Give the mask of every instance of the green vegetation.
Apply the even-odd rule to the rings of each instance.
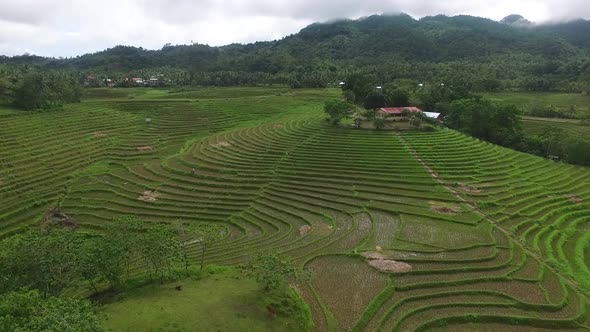
[[[101,310],[105,317],[104,322],[106,327],[118,331],[140,330],[145,331],[175,330],[184,331],[196,330],[211,331],[302,331],[300,316],[287,317],[280,315],[272,315],[266,308],[266,295],[259,292],[255,280],[241,277],[235,270],[210,269],[201,279],[182,279],[170,284],[147,286],[129,291],[108,303]],[[304,313],[306,312],[304,308],[298,308]],[[311,317],[302,317],[309,321]]]
[[[92,237],[72,230],[72,222],[64,219],[66,215],[56,211],[51,211],[48,218],[59,218],[61,225],[45,225],[44,230],[31,230],[9,238],[2,243],[3,247],[0,253],[0,265],[5,273],[0,284],[0,289],[6,291],[28,288],[39,290],[45,297],[49,295],[58,296],[66,289],[74,287],[82,280],[88,281],[95,292],[99,291],[97,285],[107,281],[111,289],[115,290],[124,288],[133,266],[138,264],[144,267],[144,272],[149,280],[157,279],[162,283],[177,276],[179,268],[187,265],[187,258],[179,238],[192,239],[177,229],[166,225],[157,224],[148,226],[138,220],[127,218],[118,218],[108,225],[104,235]]]
[[[45,110],[60,107],[67,103],[80,102],[81,88],[75,74],[64,71],[52,71],[32,69],[15,69],[12,73],[0,66],[0,104],[13,104],[18,107],[27,110]]]
[[[76,332],[100,332],[104,330],[95,309],[89,302],[64,298],[54,297],[44,298],[36,291],[22,291],[20,292],[11,292],[0,295],[0,330],[5,331],[53,331]]]
[[[539,117],[570,118],[574,118],[581,119],[590,116],[590,96],[586,94],[566,93],[520,92],[501,92],[495,93],[485,94],[486,97],[493,101],[507,105],[512,105],[517,107],[521,110],[522,114]],[[552,110],[553,113],[547,112]]]
[[[333,125],[337,125],[345,118],[351,116],[353,111],[355,107],[351,104],[347,102],[341,101],[327,101],[324,107],[324,111],[328,116],[328,121]]]
[[[79,297],[92,293],[91,279],[99,290],[114,287],[127,290],[104,305],[105,326],[120,329],[136,328],[194,329],[198,328],[309,329],[311,318],[314,330],[415,330],[489,326],[498,330],[548,328],[559,330],[589,329],[590,274],[587,262],[590,169],[555,162],[488,143],[451,129],[406,132],[361,130],[331,125],[323,120],[325,102],[337,99],[342,92],[336,89],[315,90],[258,88],[182,91],[186,99],[169,97],[159,89],[131,99],[113,89],[101,100],[97,96],[52,112],[0,112],[0,235],[9,242],[31,236],[27,228],[48,220],[77,229],[60,231],[37,248],[23,248],[21,256],[40,260],[40,266],[63,267],[58,273],[21,286],[48,290],[47,299],[55,295]],[[479,114],[490,126],[498,124],[505,107],[462,96],[454,89],[441,87],[429,94],[435,106],[456,104],[458,125],[471,127],[468,114]],[[76,259],[67,259],[73,245],[110,234],[104,243],[105,258],[95,251],[88,261],[104,260],[120,278],[113,278],[85,269],[74,286],[62,285]],[[253,279],[214,268],[250,264],[262,270],[263,281],[294,288],[278,287],[280,295],[267,291]],[[129,260],[116,250],[119,241],[138,239],[142,242]],[[141,221],[142,232],[116,231],[124,215]],[[203,241],[205,235],[189,235],[191,227],[215,228],[213,240]],[[312,275],[295,284],[290,277],[295,271],[308,271]],[[251,260],[260,251],[272,252],[272,260]],[[57,237],[62,233],[78,238],[65,244]],[[15,269],[2,271],[22,271],[29,259],[20,259]],[[148,282],[151,274],[153,282],[142,288],[130,287]],[[478,127],[488,134],[495,127]],[[491,106],[490,115],[478,111]],[[120,257],[128,264],[116,265]],[[8,247],[1,246],[0,258]],[[100,267],[103,274],[112,270]]]
[[[583,122],[576,120],[553,119],[545,118],[523,117],[523,126],[525,131],[529,136],[529,142],[532,152],[539,151],[535,154],[556,156],[563,160],[574,164],[590,166],[590,154],[588,153],[590,146],[590,127],[586,126]]]
[[[419,83],[437,85],[441,83],[470,90],[491,92],[505,90],[587,92],[590,88],[588,58],[589,43],[583,36],[590,35],[590,22],[581,20],[556,24],[525,26],[464,15],[452,17],[440,15],[416,19],[404,14],[394,15],[376,15],[356,20],[345,20],[327,23],[315,23],[290,36],[275,41],[217,47],[198,44],[186,45],[166,45],[157,51],[127,46],[118,46],[99,52],[68,59],[45,58],[28,55],[12,57],[0,57],[0,63],[17,71],[24,65],[42,67],[46,69],[70,71],[79,75],[81,80],[94,77],[85,83],[89,86],[106,85],[105,80],[110,78],[121,87],[131,86],[128,77],[157,78],[157,86],[250,86],[264,84],[284,84],[294,88],[334,86],[353,72],[368,76],[373,85],[396,81],[404,84],[404,90],[415,88]]]
[[[451,128],[456,129],[466,134],[500,145],[512,147],[519,143],[522,139],[522,133],[517,112],[514,107],[506,106],[500,106],[484,99],[477,98],[471,99],[463,99],[454,101],[450,106],[450,111],[444,122]]]
[[[297,270],[290,264],[288,258],[270,253],[258,253],[244,268],[248,273],[255,277],[256,281],[261,284],[265,291],[270,292],[279,289],[284,288],[289,279],[301,279],[301,277]]]

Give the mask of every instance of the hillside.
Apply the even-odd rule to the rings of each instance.
[[[481,81],[500,80],[507,88],[516,87],[533,90],[559,89],[573,91],[586,91],[590,69],[588,58],[590,45],[585,37],[590,31],[590,21],[581,20],[551,25],[513,24],[514,17],[509,16],[508,21],[498,22],[482,18],[467,16],[448,17],[440,15],[417,20],[404,14],[391,16],[372,16],[356,20],[342,20],[337,22],[312,24],[295,34],[276,41],[255,43],[246,45],[234,44],[221,47],[212,47],[205,45],[167,45],[158,51],[133,47],[117,46],[107,50],[70,59],[51,59],[32,56],[0,58],[0,63],[13,64],[39,64],[48,68],[93,72],[105,77],[121,75],[165,72],[179,82],[190,82],[208,85],[237,85],[247,80],[229,79],[227,72],[241,73],[242,78],[247,73],[261,73],[278,76],[275,81],[286,83],[314,74],[309,80],[316,82],[303,85],[312,87],[341,79],[351,71],[362,71],[376,75],[382,80],[401,78],[431,81],[442,80],[455,83],[460,76],[467,83],[481,85]],[[180,79],[178,71],[194,73],[226,73],[218,79],[195,78],[194,74]],[[252,80],[264,84],[272,80],[259,76]],[[514,16],[520,20],[527,21],[519,16]]]
[[[155,51],[132,47],[118,46],[104,51],[64,60],[56,60],[31,57],[22,58],[23,63],[38,60],[49,62],[49,66],[62,67],[71,67],[82,70],[102,67],[125,70],[167,66],[205,70],[225,70],[274,72],[294,69],[288,66],[304,65],[310,61],[327,61],[377,64],[384,59],[398,59],[429,62],[439,62],[515,53],[558,59],[581,54],[590,46],[583,37],[590,28],[590,22],[582,20],[562,24],[533,26],[525,29],[517,25],[468,16],[449,17],[440,15],[417,20],[407,15],[385,16],[376,15],[357,20],[344,20],[328,23],[315,23],[303,29],[298,33],[276,41],[255,43],[246,45],[235,44],[219,47],[210,47],[206,45],[167,45]],[[19,56],[12,59],[18,63]],[[266,57],[255,61],[258,56]],[[5,63],[12,60],[5,58]]]
[[[35,113],[3,111],[0,115],[0,202],[0,232],[2,236],[21,231],[25,225],[37,224],[49,208],[57,206],[84,231],[98,231],[118,216],[135,215],[148,222],[214,223],[224,225],[230,234],[212,247],[207,264],[232,264],[244,262],[253,252],[264,249],[283,253],[312,272],[311,281],[299,291],[312,310],[315,330],[392,330],[409,331],[433,328],[450,331],[489,328],[497,330],[549,328],[559,330],[590,328],[590,317],[586,309],[590,292],[590,274],[587,261],[590,169],[557,163],[479,141],[445,128],[432,132],[384,132],[331,127],[323,120],[322,103],[341,94],[337,89],[317,90],[270,88],[234,88],[230,89],[201,89],[179,92],[140,90],[96,90],[94,97],[60,111]],[[190,256],[198,261],[199,247],[194,243],[188,248]],[[394,259],[393,270],[381,272],[374,268],[387,267]]]

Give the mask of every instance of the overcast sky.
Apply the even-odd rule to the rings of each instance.
[[[197,42],[216,46],[237,42],[243,43],[261,40],[273,40],[294,33],[311,23],[342,18],[358,18],[372,14],[405,12],[417,18],[429,15],[442,14],[452,15],[466,14],[499,20],[509,14],[518,13],[535,22],[542,22],[572,18],[590,18],[590,5],[587,0],[0,0],[0,54],[11,55],[29,53],[47,56],[73,56],[101,50],[118,45],[140,46],[151,49],[160,49],[165,43],[186,44]]]

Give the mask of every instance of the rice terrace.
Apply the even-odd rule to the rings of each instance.
[[[51,0],[0,2],[0,332],[261,331],[309,332],[372,331],[590,331],[590,10],[577,0],[490,3],[482,0],[430,1],[272,1],[136,1],[68,2]],[[525,11],[528,19],[511,11]]]
[[[19,113],[5,108],[1,117],[2,184],[1,231],[4,238],[39,220],[55,205],[83,231],[96,232],[120,215],[134,215],[149,223],[185,221],[223,225],[228,234],[212,246],[205,262],[209,265],[242,264],[255,251],[270,250],[289,256],[296,266],[308,269],[312,277],[297,289],[310,309],[314,330],[397,330],[490,328],[495,329],[586,329],[589,325],[587,306],[590,288],[587,252],[590,244],[587,230],[590,202],[590,171],[586,168],[561,164],[482,142],[448,129],[426,132],[365,131],[331,127],[323,119],[323,100],[339,94],[339,90],[291,90],[279,88],[222,88],[194,90],[190,94],[110,98],[108,94],[71,105],[56,113]],[[195,261],[200,253],[198,242],[188,252]]]

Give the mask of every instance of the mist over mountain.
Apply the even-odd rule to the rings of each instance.
[[[128,70],[165,66],[199,70],[235,70],[276,72],[313,61],[333,61],[337,63],[378,63],[385,59],[396,59],[435,62],[478,58],[484,56],[518,53],[551,58],[560,58],[585,53],[590,46],[590,21],[578,20],[572,22],[535,26],[521,15],[511,15],[498,22],[489,19],[467,16],[431,16],[417,20],[408,15],[377,15],[355,20],[342,20],[325,23],[315,23],[303,29],[298,33],[276,41],[247,44],[235,44],[219,47],[198,44],[188,45],[168,45],[157,51],[134,47],[118,46],[103,51],[68,59],[58,59],[30,56],[2,57],[0,61],[6,63],[36,63],[58,68]]]
[[[533,23],[522,16],[517,14],[514,14],[507,16],[499,22],[506,24],[519,27],[524,27],[531,26],[534,24]]]

